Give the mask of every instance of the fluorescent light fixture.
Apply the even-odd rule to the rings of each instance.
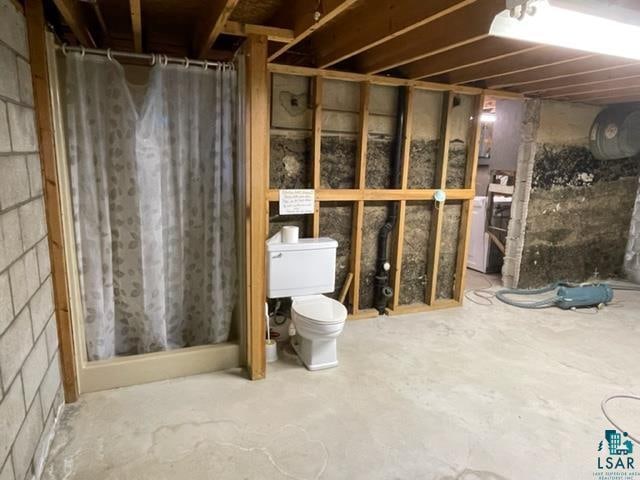
[[[490,30],[491,35],[552,45],[579,50],[640,60],[640,11],[619,6],[600,0],[507,0],[507,7],[512,9],[503,11],[495,17]]]
[[[495,122],[497,118],[495,113],[494,113],[485,112],[480,115],[480,121],[483,123],[493,123]]]

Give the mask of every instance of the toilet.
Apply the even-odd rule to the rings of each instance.
[[[347,315],[347,309],[341,303],[324,295],[335,290],[335,269],[337,242],[330,238],[314,238],[300,239],[295,243],[283,243],[280,235],[276,235],[267,241],[266,265],[267,269],[267,298],[292,297],[291,318],[296,333],[291,340],[292,346],[307,369],[318,370],[338,366],[336,342],[337,338],[343,330]]]

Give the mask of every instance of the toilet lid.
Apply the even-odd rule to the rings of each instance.
[[[298,315],[302,316],[310,320],[320,323],[338,323],[346,320],[347,310],[340,302],[322,295],[317,296],[299,297],[294,299],[292,307]]]

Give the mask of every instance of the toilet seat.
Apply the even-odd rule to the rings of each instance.
[[[344,305],[337,301],[323,295],[310,295],[308,296],[293,297],[292,308],[297,320],[315,326],[323,326],[338,325],[345,322],[347,315],[347,310]]]

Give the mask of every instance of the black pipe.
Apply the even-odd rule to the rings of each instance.
[[[390,202],[388,206],[387,219],[378,234],[378,247],[375,278],[374,279],[374,306],[380,314],[384,314],[389,300],[393,294],[393,290],[390,284],[390,265],[388,252],[389,248],[389,238],[396,225],[398,213],[398,202]],[[391,166],[391,175],[390,188],[401,188],[401,177],[403,153],[403,134],[405,129],[406,87],[399,87],[398,92],[395,137],[392,149]]]

